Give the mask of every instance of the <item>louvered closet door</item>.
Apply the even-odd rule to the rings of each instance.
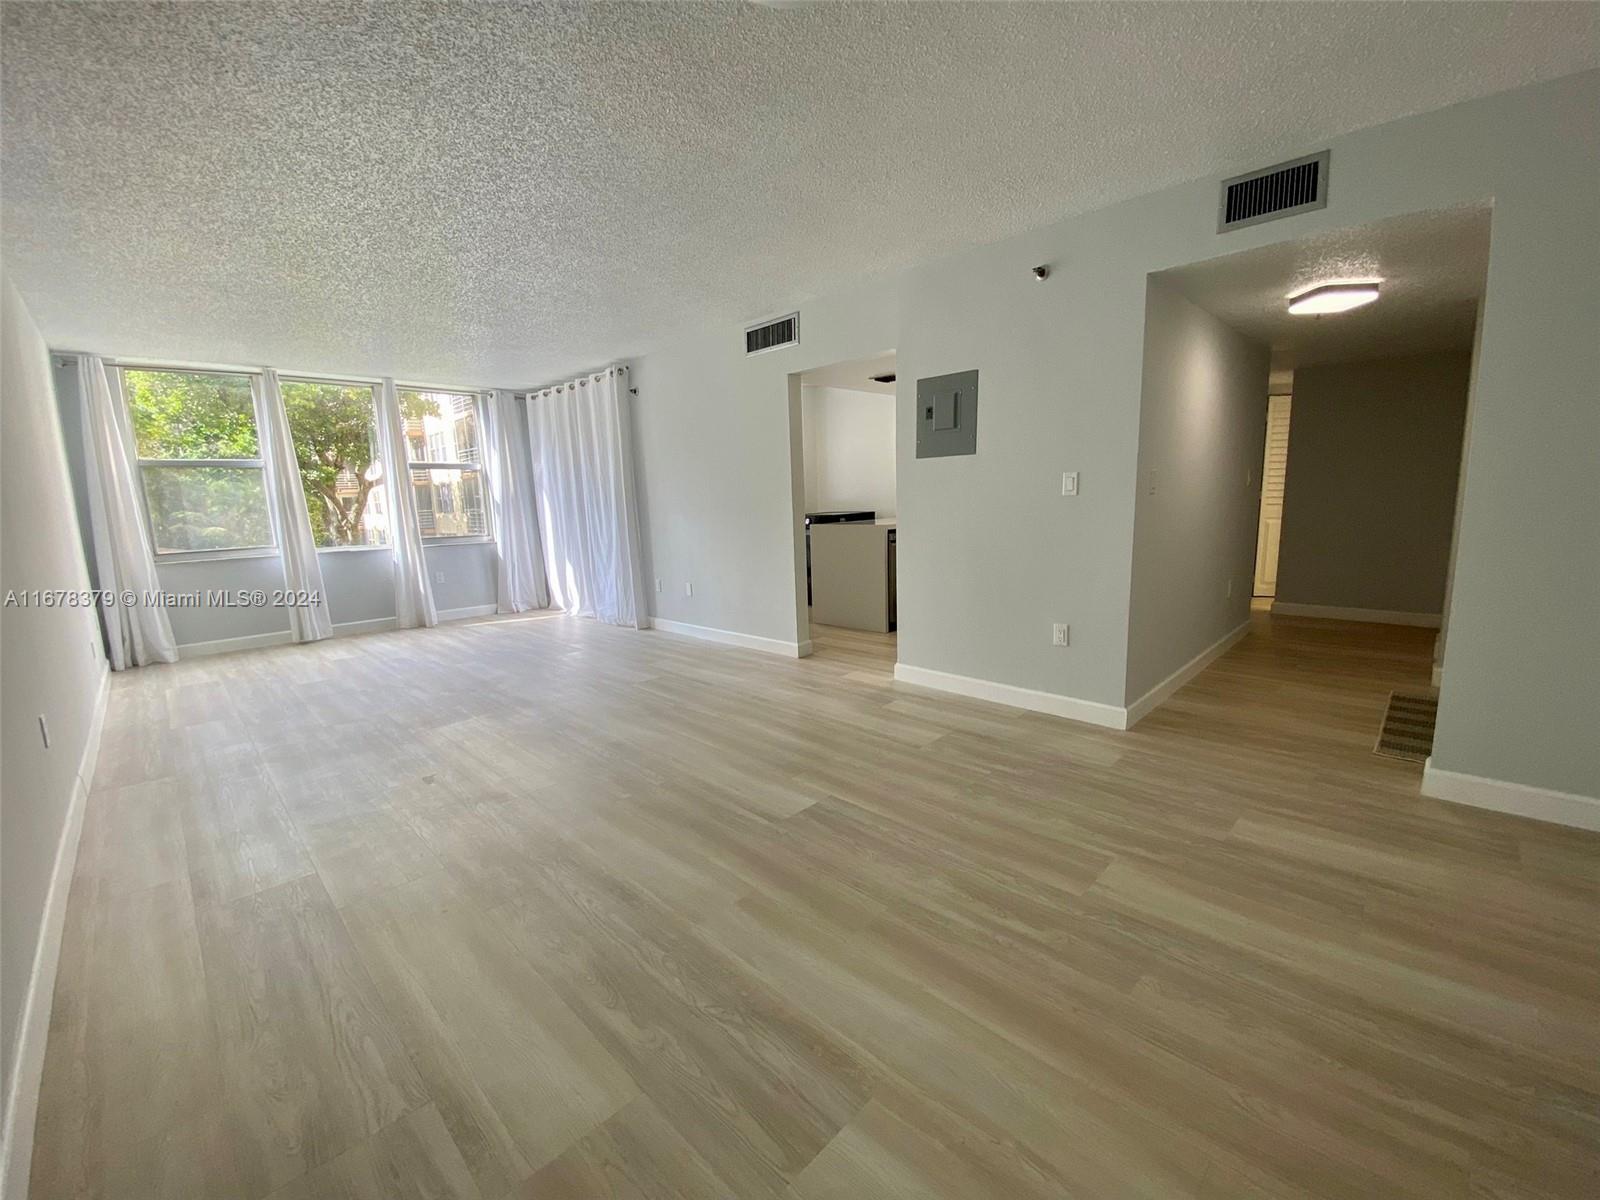
[[[1259,597],[1275,597],[1283,506],[1289,433],[1291,398],[1287,396],[1271,396],[1269,402],[1264,460],[1254,594]]]

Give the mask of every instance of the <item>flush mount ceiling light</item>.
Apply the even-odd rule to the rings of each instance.
[[[1379,284],[1375,281],[1363,282],[1327,284],[1312,288],[1289,298],[1288,311],[1294,315],[1320,315],[1347,311],[1376,301],[1379,297]]]

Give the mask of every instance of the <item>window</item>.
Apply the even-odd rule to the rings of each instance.
[[[321,381],[283,379],[280,386],[300,472],[313,537],[318,547],[382,546],[388,543],[388,524],[382,482],[382,463],[377,453],[374,398],[372,386]]]
[[[145,500],[155,549],[158,554],[271,548],[273,542],[250,376],[175,370],[122,368],[123,391],[131,414]]]
[[[478,398],[476,394],[402,389],[398,391],[419,518],[424,538],[486,538],[490,532],[481,473],[478,427]]]

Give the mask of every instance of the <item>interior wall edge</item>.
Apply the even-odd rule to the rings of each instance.
[[[12,1078],[5,1100],[4,1130],[0,1137],[0,1195],[19,1198],[27,1195],[42,1076],[68,902],[77,859],[88,795],[96,768],[108,704],[112,672],[104,663],[97,695],[56,853],[19,1028]]]
[[[1251,622],[1246,619],[1169,676],[1127,705],[1127,728],[1131,729],[1141,720],[1245,637],[1250,632]]]

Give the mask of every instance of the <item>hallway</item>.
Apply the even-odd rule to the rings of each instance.
[[[1371,752],[1391,690],[1429,691],[1435,630],[1410,626],[1371,624],[1278,615],[1255,610],[1249,636],[1141,722],[1133,732],[1138,735],[1163,735],[1163,745],[1188,749],[1196,742],[1209,744],[1225,755],[1290,754],[1301,769],[1333,770],[1352,778],[1392,783],[1415,798],[1421,766],[1373,757]]]

